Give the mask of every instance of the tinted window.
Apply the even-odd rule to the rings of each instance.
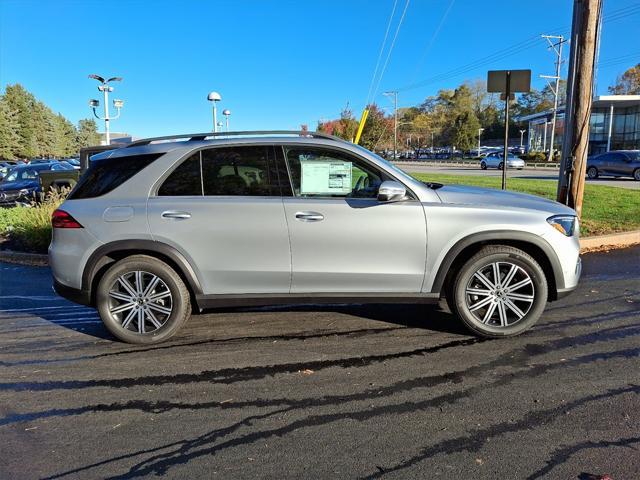
[[[138,155],[119,157],[114,157],[93,161],[87,171],[81,178],[70,194],[68,198],[73,199],[91,198],[103,195],[111,191],[135,175],[163,154],[161,153]]]
[[[275,172],[269,168],[269,154],[273,155],[273,146],[251,146],[246,147],[214,148],[202,151],[202,170],[204,195],[235,196],[261,196],[280,195],[277,178]]]
[[[202,184],[200,160],[200,152],[197,152],[181,163],[166,179],[158,191],[159,196],[202,196]]]
[[[390,179],[386,174],[359,159],[337,151],[315,148],[292,148],[286,149],[286,156],[291,176],[291,182],[296,196],[307,197],[339,197],[362,198],[377,198],[378,189],[382,181]]]

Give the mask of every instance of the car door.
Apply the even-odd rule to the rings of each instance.
[[[620,152],[610,152],[609,157],[608,172],[612,175],[623,176],[632,174],[628,171],[629,169],[629,161],[626,155]]]
[[[498,161],[497,154],[495,153],[489,153],[491,154],[487,155],[487,166],[490,167],[497,167],[498,165]]]
[[[426,225],[424,208],[411,192],[404,201],[390,202],[377,201],[377,193],[380,182],[395,179],[363,158],[338,148],[290,145],[283,148],[292,185],[292,195],[283,197],[290,238],[292,261],[292,293],[379,292],[419,292],[422,286],[426,256]]]
[[[149,198],[147,211],[149,225],[154,239],[170,244],[183,253],[197,271],[205,294],[276,293],[288,293],[290,285],[291,263],[288,233],[283,204],[273,160],[273,146],[239,146],[235,147],[216,147],[199,150],[189,156],[164,178],[154,194]]]

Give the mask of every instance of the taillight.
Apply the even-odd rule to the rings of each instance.
[[[53,212],[51,221],[53,228],[83,228],[70,214],[63,210],[58,209]]]

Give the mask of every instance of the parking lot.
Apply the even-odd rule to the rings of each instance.
[[[640,462],[640,246],[611,252],[585,255],[583,279],[575,294],[549,305],[540,323],[529,333],[512,339],[488,341],[469,336],[453,319],[444,305],[347,305],[231,310],[196,315],[170,343],[153,346],[134,346],[114,341],[102,326],[94,310],[66,302],[51,292],[49,269],[0,264],[0,439],[2,447],[0,478],[134,478],[160,475],[166,478],[456,478],[585,479],[608,472],[615,480],[638,478]]]

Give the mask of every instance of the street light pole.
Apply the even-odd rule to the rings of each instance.
[[[526,129],[522,129],[520,130],[519,130],[521,137],[520,146],[521,150],[523,146],[523,138],[524,132],[525,134],[527,130]]]
[[[231,111],[227,109],[223,110],[223,115],[225,116],[226,122],[226,131],[228,134],[229,130],[229,118],[231,114]]]
[[[95,117],[100,120],[104,120],[105,126],[105,141],[106,145],[110,145],[110,121],[119,118],[121,109],[125,103],[122,100],[116,99],[112,102],[118,113],[114,117],[110,117],[108,99],[108,94],[114,90],[114,88],[108,84],[113,81],[121,81],[122,77],[112,77],[108,79],[95,74],[92,74],[87,76],[100,82],[99,88],[97,89],[103,93],[104,109],[104,117],[102,118],[96,113],[96,109],[99,105],[99,101],[94,99],[89,101],[89,105],[92,109]]]
[[[397,159],[397,129],[398,125],[397,116],[397,100],[398,92],[396,91],[383,92],[383,96],[394,96],[394,159]]]
[[[481,133],[483,132],[484,128],[479,128],[478,131],[478,147],[477,156],[480,157],[481,141]]]
[[[217,112],[216,103],[220,101],[221,101],[221,97],[219,93],[214,91],[213,91],[208,94],[208,95],[207,99],[212,102],[213,106],[213,131],[215,134],[218,130],[217,119]]]

